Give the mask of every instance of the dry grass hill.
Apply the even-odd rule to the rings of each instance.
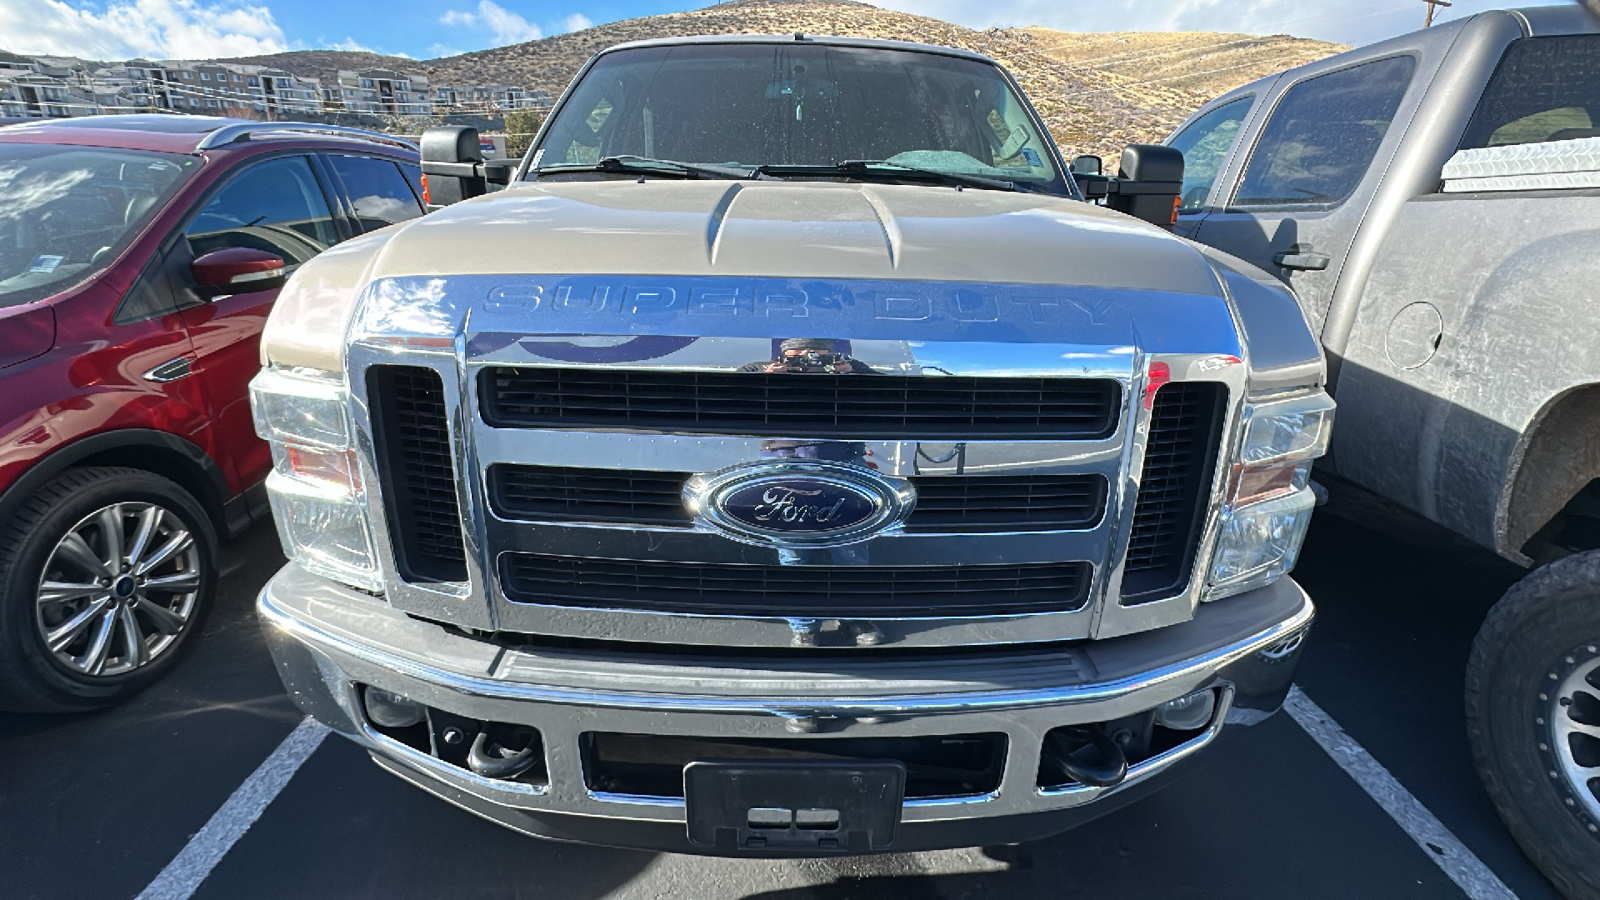
[[[1344,50],[1340,45],[1291,37],[1203,33],[1070,33],[1041,28],[973,30],[932,18],[891,11],[848,0],[735,0],[703,9],[621,21],[525,43],[427,61],[329,51],[303,51],[237,60],[274,65],[305,75],[324,75],[334,69],[380,65],[425,74],[435,83],[467,82],[516,84],[558,95],[584,61],[597,51],[621,42],[658,37],[724,33],[845,35],[925,42],[965,48],[993,57],[1016,74],[1066,153],[1091,152],[1113,157],[1126,143],[1159,140],[1204,100],[1270,72]]]

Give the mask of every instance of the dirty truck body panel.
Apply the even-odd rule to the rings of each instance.
[[[1513,94],[1513,84],[1490,85],[1512,48],[1540,53],[1538,41],[1595,41],[1594,23],[1574,6],[1482,14],[1344,54],[1240,88],[1191,118],[1191,124],[1230,101],[1250,97],[1249,110],[1204,201],[1185,211],[1179,232],[1256,263],[1294,287],[1329,356],[1333,385],[1346,405],[1327,468],[1514,560],[1527,562],[1526,546],[1600,471],[1579,436],[1561,439],[1574,451],[1566,472],[1530,481],[1523,467],[1545,418],[1580,389],[1600,382],[1600,357],[1586,338],[1600,325],[1600,312],[1591,301],[1596,262],[1587,250],[1600,235],[1600,199],[1576,181],[1505,181],[1479,191],[1482,181],[1449,177],[1446,166],[1459,151],[1482,154],[1487,143],[1512,140],[1489,134],[1493,98]],[[1322,77],[1345,72],[1350,85],[1330,91],[1373,120],[1371,97],[1391,94],[1381,112],[1390,124],[1328,176],[1296,172],[1272,156],[1308,133],[1286,118],[1296,101],[1321,101]],[[1261,184],[1331,183],[1350,188],[1342,203],[1304,203],[1258,196]],[[1499,172],[1558,164],[1502,160],[1490,164]],[[1409,70],[1409,78],[1395,81],[1384,65]],[[1529,60],[1523,78],[1537,77]],[[1573,141],[1591,147],[1600,137]]]
[[[1081,823],[1156,786],[1228,731],[1272,715],[1287,692],[1313,608],[1289,577],[1310,510],[1309,468],[1332,424],[1320,352],[1287,290],[1260,271],[1070,194],[946,184],[942,175],[688,177],[665,162],[642,174],[531,172],[529,180],[332,250],[296,274],[267,328],[256,402],[258,426],[276,445],[271,494],[290,564],[265,588],[258,606],[285,684],[306,711],[370,749],[384,767],[472,811],[527,833],[588,842],[713,854],[860,853],[1026,840]],[[963,145],[987,179],[1062,166],[1054,147],[998,140]],[[765,98],[784,105],[809,89],[779,78]],[[619,134],[634,113],[620,94],[605,109]],[[829,41],[825,47],[884,51],[882,42]]]

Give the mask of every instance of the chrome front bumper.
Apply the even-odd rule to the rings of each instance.
[[[1312,603],[1292,580],[1201,607],[1192,621],[1144,633],[1062,647],[957,655],[921,665],[872,651],[848,658],[786,654],[756,668],[744,660],[597,649],[512,649],[417,619],[290,564],[269,582],[257,602],[273,655],[290,694],[307,713],[368,748],[382,765],[449,801],[515,829],[544,836],[661,850],[704,852],[687,843],[682,799],[609,794],[586,788],[580,738],[590,732],[742,739],[917,736],[1004,733],[1007,757],[998,790],[980,796],[907,800],[895,850],[1022,841],[1064,830],[1142,792],[1233,724],[1251,724],[1275,712],[1292,682],[1301,640],[1313,617]],[[1043,736],[1057,726],[1112,721],[1214,685],[1224,699],[1210,726],[1196,738],[1136,765],[1117,787],[1039,788],[1038,774]],[[364,720],[356,685],[373,685],[458,716],[533,726],[542,734],[549,784],[535,785],[484,778],[379,734]]]

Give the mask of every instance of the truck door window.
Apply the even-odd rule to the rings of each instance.
[[[1489,147],[1600,136],[1600,65],[1600,34],[1523,38],[1510,44],[1483,94],[1461,144],[1461,149]]]
[[[343,184],[363,231],[372,231],[422,215],[423,210],[409,183],[396,164],[388,160],[369,157],[334,155],[327,159]]]
[[[1197,210],[1203,207],[1229,150],[1237,138],[1241,124],[1255,99],[1253,94],[1229,102],[1206,113],[1172,138],[1167,144],[1183,153],[1185,164],[1182,184],[1180,212]]]
[[[1373,61],[1309,79],[1291,87],[1280,100],[1264,128],[1245,170],[1232,205],[1241,206],[1336,205],[1346,199],[1355,189],[1367,171],[1410,83],[1416,64],[1412,56],[1399,56]]]
[[[337,241],[329,205],[305,157],[279,157],[252,165],[224,186],[193,219],[183,233],[195,255],[226,247],[250,247],[279,255],[290,265],[306,261]]]

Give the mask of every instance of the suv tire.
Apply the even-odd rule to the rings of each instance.
[[[1600,729],[1600,583],[1600,550],[1571,555],[1533,572],[1511,588],[1490,613],[1475,640],[1468,667],[1466,690],[1467,724],[1475,760],[1489,795],[1523,852],[1569,898],[1600,898],[1600,824],[1594,810],[1600,803],[1600,778],[1576,784],[1563,764],[1600,765],[1600,738],[1579,734],[1564,741],[1554,732],[1564,716]]]
[[[174,482],[141,469],[88,467],[69,470],[28,499],[5,527],[0,542],[0,709],[37,712],[65,712],[107,706],[138,692],[172,668],[203,627],[218,581],[218,540],[210,517],[190,494]],[[46,634],[58,636],[54,650]],[[114,556],[107,547],[120,545]]]

